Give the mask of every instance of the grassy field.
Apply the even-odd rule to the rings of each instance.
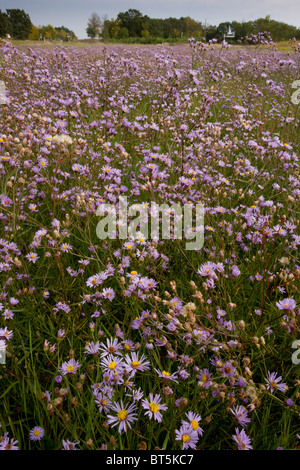
[[[300,55],[285,45],[259,47],[225,47],[200,43],[148,46],[76,43],[65,44],[1,42],[0,80],[5,84],[7,102],[1,105],[0,154],[1,187],[0,192],[0,349],[3,353],[0,368],[0,449],[32,450],[87,449],[130,450],[153,449],[186,450],[294,450],[299,447],[300,369],[298,350],[300,305],[299,214],[300,183],[299,174],[299,104],[291,102],[294,82],[300,79]],[[188,205],[204,208],[203,248],[186,250],[187,234],[192,240],[202,227],[195,225],[195,216],[180,239],[175,235],[176,218],[170,226],[171,239],[146,237],[139,224],[121,238],[119,197],[123,196],[134,211],[150,218],[152,204],[167,204],[160,216],[161,220],[176,203],[181,210]],[[117,217],[107,239],[100,239],[97,230],[101,218],[97,209],[103,205]]]
[[[50,40],[41,41],[25,40],[27,41],[21,40],[9,39],[8,42],[14,46],[19,48],[23,50],[29,47],[46,48],[55,48],[61,46],[69,48],[70,47],[74,47],[79,48],[84,47],[99,46],[112,45],[117,43],[106,41],[105,42],[95,39],[93,40],[89,39],[69,41],[66,42]],[[280,51],[293,52],[293,48],[290,41],[277,41],[276,46],[277,50]],[[163,43],[165,47],[177,45],[184,44],[188,47],[188,41],[184,40],[182,43],[174,42],[167,42]],[[229,46],[235,49],[242,47],[238,44],[233,44]],[[122,46],[127,46],[129,45],[118,40],[117,44]],[[215,44],[215,48],[221,48],[221,44]],[[148,47],[147,45],[137,44],[140,47]],[[243,49],[248,46],[242,46]],[[265,48],[269,47],[267,44]]]

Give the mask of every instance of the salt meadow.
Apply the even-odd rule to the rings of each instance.
[[[117,460],[119,451],[177,452],[192,453],[197,450],[294,450],[299,448],[300,349],[299,260],[299,97],[297,93],[300,76],[300,44],[293,39],[287,51],[280,50],[267,34],[250,37],[248,46],[230,46],[225,42],[198,42],[191,38],[187,44],[138,46],[116,45],[17,47],[6,41],[0,41],[1,124],[0,133],[0,257],[0,401],[0,450],[108,450]],[[168,237],[158,229],[146,237],[142,222],[151,220],[153,204],[165,208],[155,219],[156,226],[167,220]],[[121,198],[133,211],[143,211],[126,232],[118,211]],[[201,208],[204,217],[196,223],[184,217],[184,208]],[[109,236],[101,236],[101,222],[109,212],[115,215]],[[193,249],[188,249],[187,242],[200,241]],[[178,228],[186,227],[185,236],[178,236]]]

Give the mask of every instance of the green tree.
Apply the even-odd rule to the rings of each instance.
[[[58,38],[58,33],[55,28],[52,25],[48,24],[50,25],[40,27],[40,34],[41,34],[43,39],[50,40],[54,40]]]
[[[103,24],[103,23],[100,17],[97,13],[93,12],[89,19],[86,30],[88,37],[92,38],[99,37]]]
[[[58,38],[64,41],[72,40],[77,39],[77,38],[74,32],[68,28],[64,26],[59,26],[61,27],[55,27],[55,29],[57,32],[57,38]]]
[[[183,32],[184,37],[194,37],[194,36],[198,37],[203,35],[203,31],[201,25],[190,17],[186,17],[181,19],[182,20],[182,24]]]
[[[117,18],[120,22],[121,27],[125,27],[128,31],[129,37],[141,37],[141,32],[144,28],[143,27],[143,16],[141,12],[135,9],[130,9],[125,12],[120,12],[117,17]]]
[[[104,40],[113,39],[117,39],[119,36],[119,32],[122,26],[121,27],[121,22],[117,19],[111,18],[110,20],[106,19],[104,23],[103,30],[103,38]]]
[[[32,28],[31,32],[28,37],[29,40],[39,40],[40,38],[40,28],[36,27],[38,26],[33,25]]]
[[[121,39],[127,39],[129,36],[128,29],[125,27],[120,27],[119,31],[118,32],[118,38]]]
[[[0,36],[1,38],[5,38],[8,34],[11,35],[12,35],[12,25],[9,19],[8,15],[0,10]]]
[[[146,27],[144,28],[149,31],[150,36],[160,38],[164,37],[163,36],[163,28],[162,21],[161,19],[151,18],[150,18],[146,16],[145,15],[143,20]]]
[[[6,11],[12,26],[12,34],[13,38],[23,40],[28,39],[29,35],[32,30],[32,25],[31,20],[28,14],[24,10],[16,9],[7,9]]]

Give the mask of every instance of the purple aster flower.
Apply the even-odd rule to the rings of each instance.
[[[69,253],[68,252],[71,250],[72,250],[73,247],[69,244],[67,243],[63,243],[60,247],[61,251]]]
[[[102,357],[106,356],[110,354],[119,355],[121,354],[120,350],[123,349],[122,345],[118,340],[117,338],[109,338],[111,339],[106,339],[106,345],[103,344],[103,342],[99,348],[102,351],[101,356]]]
[[[100,348],[99,343],[99,341],[98,340],[95,344],[93,341],[86,344],[84,350],[84,354],[89,354],[95,356],[93,357],[97,356]]]
[[[25,256],[28,260],[34,264],[35,264],[38,258],[39,258],[37,254],[32,252],[31,252]]]
[[[110,399],[108,397],[101,393],[97,393],[96,395],[95,402],[96,403],[98,407],[100,412],[104,411],[106,414],[108,413],[110,408],[111,408],[112,403]]]
[[[0,328],[0,338],[6,339],[8,342],[13,336],[13,332],[6,327],[2,328]]]
[[[243,406],[237,406],[232,409],[229,410],[234,414],[235,419],[237,420],[240,425],[244,427],[245,425],[251,421],[251,419],[247,417],[248,414],[246,408]]]
[[[176,372],[172,374],[166,371],[164,371],[160,372],[159,370],[155,369],[154,369],[160,378],[161,377],[166,382],[170,380],[175,382],[178,383],[176,379],[177,379],[177,374]]]
[[[79,440],[78,442],[72,442],[67,439],[66,441],[64,440],[62,441],[63,447],[62,451],[63,450],[80,450],[76,448],[77,447],[75,446],[79,444]]]
[[[106,373],[107,373],[111,376],[115,376],[118,374],[122,374],[124,369],[124,364],[123,359],[117,356],[114,356],[110,354],[108,356],[104,356],[101,361],[100,363]]]
[[[67,362],[63,363],[59,370],[62,374],[63,375],[71,374],[75,374],[77,371],[81,366],[79,362],[80,361],[74,361],[76,360],[72,358]]]
[[[30,440],[37,441],[42,439],[44,435],[44,430],[43,428],[39,426],[35,426],[34,428],[30,430]]]
[[[251,441],[249,437],[245,432],[243,428],[240,432],[238,428],[235,429],[236,434],[232,436],[236,443],[237,443],[238,449],[239,450],[250,450],[254,448],[251,445]]]
[[[228,361],[223,365],[222,370],[222,376],[225,377],[229,378],[235,376],[236,374],[236,369],[235,369],[230,361]]]
[[[120,435],[123,431],[127,432],[127,427],[131,429],[131,423],[137,420],[137,414],[135,413],[136,409],[136,405],[134,404],[124,406],[122,399],[119,404],[118,401],[115,405],[111,406],[111,410],[117,412],[116,416],[108,415],[107,423],[112,425],[112,427],[119,425],[118,431]]]
[[[0,450],[19,450],[19,449],[18,445],[17,447],[18,441],[12,438],[10,439],[7,432],[6,431],[2,437],[0,437]]]
[[[239,268],[237,267],[239,266],[233,265],[231,268],[232,274],[231,272],[232,277],[236,277],[239,276],[239,275],[241,272]]]
[[[102,294],[101,294],[103,298],[105,298],[111,301],[114,299],[115,295],[114,290],[111,288],[105,288],[104,290],[103,288]]]
[[[125,368],[128,373],[131,373],[131,376],[135,375],[136,371],[144,371],[149,369],[150,362],[147,360],[145,355],[142,355],[139,359],[138,353],[132,352],[131,356],[127,355],[126,354],[125,359],[126,365],[125,363]]]
[[[276,302],[276,306],[281,310],[294,310],[296,307],[296,303],[294,299],[290,298],[287,298],[278,302]]]
[[[141,390],[141,388],[137,389],[136,389],[131,392],[131,394],[126,394],[126,396],[130,396],[133,400],[134,402],[139,401],[140,401],[144,394]]]
[[[272,393],[276,390],[283,391],[281,392],[286,392],[287,388],[287,385],[284,383],[279,383],[282,379],[282,377],[281,376],[277,377],[277,373],[275,372],[270,373],[268,370],[268,378],[264,378],[267,383],[267,389]]]
[[[201,370],[197,376],[198,379],[200,380],[201,384],[198,384],[202,387],[206,389],[210,387],[212,385],[212,381],[210,379],[212,375],[206,367],[205,369]]]
[[[145,414],[145,415],[149,415],[149,419],[155,418],[153,419],[161,423],[162,419],[162,415],[160,411],[163,410],[163,411],[167,410],[167,406],[165,404],[161,404],[161,397],[157,393],[154,397],[152,393],[150,393],[150,400],[146,399],[142,399],[142,404],[143,408],[147,410]]]
[[[286,401],[286,405],[288,406],[292,406],[294,403],[292,399],[288,398]]]
[[[215,264],[213,263],[206,263],[202,265],[201,265],[197,272],[200,276],[205,277],[210,277],[214,276],[215,270],[214,272],[215,266]]]
[[[196,445],[198,441],[198,435],[197,431],[194,430],[191,425],[187,424],[183,424],[180,428],[179,430],[175,430],[176,437],[175,440],[183,442],[182,443],[182,450],[188,449],[189,448],[196,449]]]
[[[184,424],[191,425],[192,429],[197,432],[198,435],[201,436],[203,435],[203,430],[204,429],[200,428],[199,423],[201,420],[202,419],[200,415],[190,411],[186,413],[185,414],[188,419],[188,422],[183,420],[182,420],[181,424],[183,425]]]

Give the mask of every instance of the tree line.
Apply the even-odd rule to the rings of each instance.
[[[119,12],[116,18],[100,17],[95,11],[89,18],[86,31],[88,37],[109,41],[139,40],[141,42],[159,42],[163,40],[183,40],[192,37],[198,40],[207,40],[216,39],[221,42],[225,37],[231,43],[237,42],[246,37],[263,32],[268,32],[274,41],[285,41],[293,38],[300,39],[300,28],[271,19],[270,15],[253,21],[241,22],[236,21],[228,22],[223,22],[216,26],[197,21],[188,16],[179,18],[170,17],[165,19],[151,18],[147,15],[143,15],[139,10],[130,9],[124,12]],[[0,37],[4,38],[9,36],[15,39],[43,40],[43,39],[64,41],[77,39],[73,31],[64,26],[56,27],[49,25],[38,27],[32,24],[30,17],[23,9],[8,9],[4,12],[0,11]],[[235,34],[228,39],[228,35],[231,30]]]
[[[101,17],[95,12],[89,18],[86,30],[88,37],[93,38],[99,38],[105,40],[122,40],[132,38],[138,38],[148,40],[159,38],[160,39],[176,39],[193,37],[206,40],[215,39],[220,41],[227,37],[231,30],[234,34],[229,41],[236,42],[246,37],[266,31],[269,32],[274,41],[281,41],[288,40],[293,38],[300,39],[300,28],[281,22],[271,19],[270,15],[253,21],[243,22],[234,21],[230,22],[223,22],[216,26],[197,21],[188,16],[188,17],[175,18],[171,17],[163,19],[153,18],[143,14],[138,10],[134,9],[130,9],[125,12],[118,13],[117,17],[109,19],[107,16]]]
[[[8,9],[4,12],[0,11],[0,37],[3,38],[11,37],[15,39],[24,40],[28,39],[31,40],[60,40],[64,41],[76,39],[74,32],[64,26],[56,27],[50,25],[38,27],[32,24],[30,17],[24,10],[18,9]]]

